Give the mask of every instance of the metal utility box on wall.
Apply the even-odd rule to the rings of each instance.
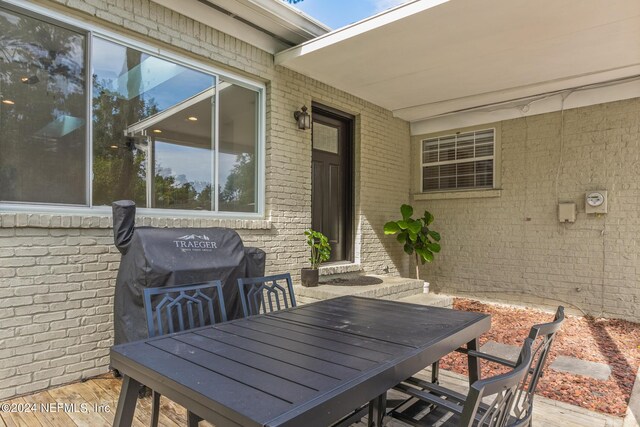
[[[602,214],[607,213],[608,199],[606,190],[595,190],[586,192],[585,197],[585,213],[590,214]]]
[[[560,222],[563,223],[565,222],[574,223],[576,219],[576,204],[573,202],[561,202],[558,206],[558,217]]]

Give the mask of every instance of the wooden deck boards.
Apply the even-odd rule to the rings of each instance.
[[[0,412],[0,427],[78,427],[111,426],[114,416],[122,380],[106,375],[83,382],[70,384],[34,394],[13,399],[3,402],[10,405],[36,405],[38,410],[30,412]],[[185,409],[162,396],[159,420],[159,426],[168,427],[184,427],[187,423]],[[147,397],[138,400],[133,425],[135,427],[146,427],[150,426],[151,398]],[[62,408],[58,411],[48,411],[41,405],[58,404],[76,404],[73,410]],[[109,411],[101,411],[96,409],[96,405],[108,407]],[[214,427],[206,422],[201,422],[200,426]]]
[[[0,427],[91,427],[97,425],[111,425],[113,419],[122,381],[107,374],[81,383],[76,383],[2,402],[10,404],[15,403],[27,404],[64,403],[71,403],[72,400],[87,403],[92,408],[94,404],[107,404],[111,412],[96,413],[91,408],[88,417],[62,411],[58,412],[10,413],[0,412]],[[535,405],[533,427],[622,427],[622,419],[592,412],[577,407],[552,401],[537,396]],[[163,397],[161,401],[161,409],[158,426],[167,427],[186,427],[186,409]],[[148,427],[150,423],[150,414],[151,398],[147,397],[138,400],[133,423],[133,427]],[[441,376],[446,385],[462,393],[466,393],[466,379],[457,374],[441,371]],[[390,427],[404,427],[404,424],[392,420],[386,425]],[[429,379],[429,371],[425,370],[420,373],[425,379]],[[365,427],[367,423],[362,421],[352,427]],[[214,427],[210,423],[201,422],[200,426]]]

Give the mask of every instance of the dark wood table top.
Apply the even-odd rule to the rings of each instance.
[[[301,306],[291,309],[112,347],[111,352],[112,367],[184,406],[217,426],[325,426],[339,419],[464,344],[478,337],[490,328],[490,316],[482,314],[382,300],[348,296]]]

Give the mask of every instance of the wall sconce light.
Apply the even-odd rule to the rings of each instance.
[[[294,112],[294,118],[296,119],[297,123],[299,129],[304,130],[311,128],[311,117],[307,110],[307,106],[302,106],[301,111]]]

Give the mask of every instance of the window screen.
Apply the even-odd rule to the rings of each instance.
[[[495,129],[477,131],[461,133],[422,140],[422,164],[423,192],[443,190],[478,188],[493,188]]]

